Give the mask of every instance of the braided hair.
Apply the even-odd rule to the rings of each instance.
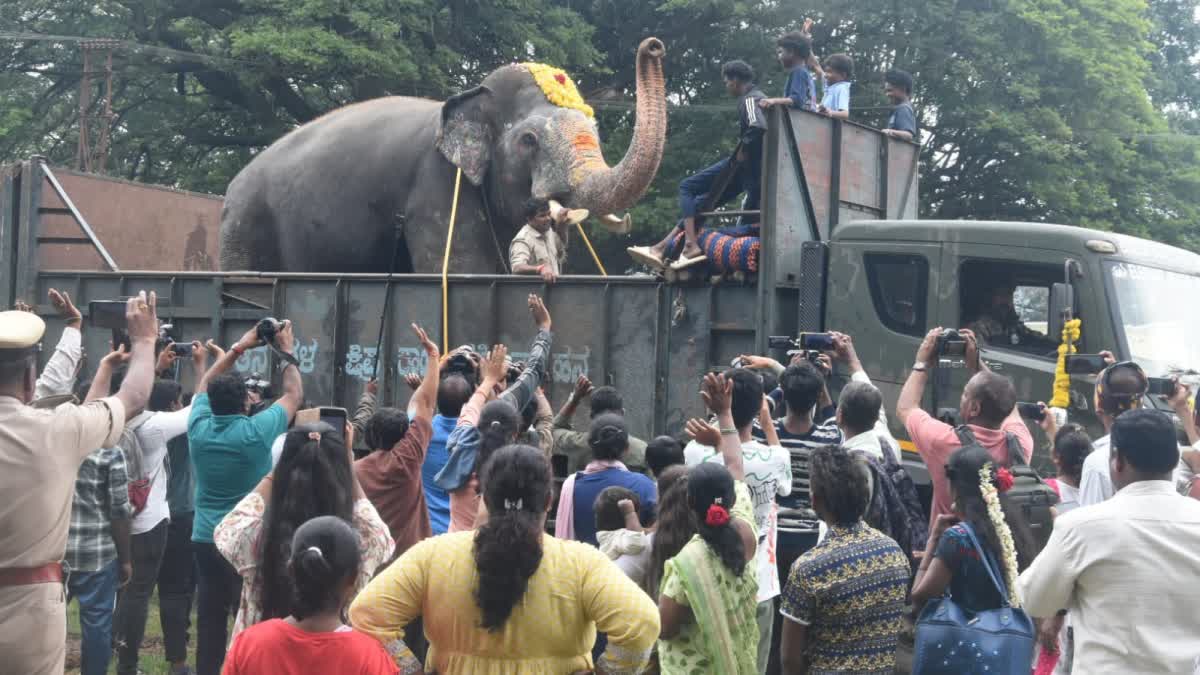
[[[542,558],[542,525],[552,491],[551,467],[540,450],[525,445],[509,445],[496,451],[484,466],[481,483],[489,518],[475,535],[473,552],[479,580],[474,595],[482,616],[482,627],[490,632],[499,632],[527,591],[529,579],[536,573]]]

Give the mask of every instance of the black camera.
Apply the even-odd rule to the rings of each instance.
[[[284,324],[276,318],[268,317],[260,320],[255,328],[257,338],[264,344],[269,345],[273,343],[276,336],[282,329]]]
[[[779,349],[794,350],[795,352],[810,351],[824,352],[835,350],[835,345],[832,333],[801,333],[797,339],[785,336],[769,336],[768,341],[769,349]]]
[[[185,343],[171,342],[168,347],[170,349],[179,357],[187,357],[192,355],[193,351],[193,345],[190,343]]]
[[[955,329],[945,329],[937,339],[937,353],[939,357],[960,358],[965,357],[967,344],[965,338]]]
[[[822,356],[822,352],[817,350],[810,349],[802,351],[803,358],[815,366],[821,369],[820,357]]]
[[[509,367],[506,374],[506,385],[511,386],[516,382],[525,368],[524,362],[512,362]]]
[[[478,365],[474,352],[470,352],[465,350],[459,350],[451,354],[443,367],[442,378],[454,374],[462,376],[469,382],[473,383],[477,381]]]
[[[1037,422],[1043,421],[1047,413],[1046,407],[1040,404],[1036,403],[1018,402],[1017,407],[1020,417]]]

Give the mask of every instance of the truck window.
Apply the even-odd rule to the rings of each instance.
[[[867,253],[864,257],[872,300],[879,319],[888,329],[901,333],[920,337],[924,335],[926,328],[926,302],[928,283],[928,262],[923,256],[904,254]]]
[[[1049,295],[1050,285],[1061,278],[1061,269],[1057,267],[996,261],[971,260],[964,263],[960,269],[961,319],[964,326],[974,331],[981,342],[993,348],[1008,349],[1038,356],[1054,355],[1058,342],[1047,336]]]

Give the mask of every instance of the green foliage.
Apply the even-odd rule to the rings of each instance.
[[[786,75],[774,59],[774,37],[813,16],[816,54],[849,53],[857,62],[851,119],[879,127],[887,118],[881,75],[892,66],[912,71],[922,135],[921,213],[923,217],[1054,221],[1129,232],[1200,250],[1200,58],[1199,0],[935,0],[883,3],[860,0],[822,0],[808,7],[737,0],[10,0],[0,5],[0,31],[129,40],[115,56],[113,141],[108,170],[126,177],[218,193],[257,150],[302,122],[347,103],[395,93],[442,98],[477,83],[495,67],[517,60],[540,60],[567,68],[597,108],[607,158],[616,161],[631,136],[635,47],[648,34],[663,38],[672,111],[666,156],[652,190],[633,211],[636,231],[629,237],[595,236],[611,272],[627,267],[623,246],[657,239],[677,218],[676,188],[680,179],[730,151],[737,117],[718,77],[721,63],[738,57],[757,68],[764,91],[778,96]],[[0,158],[6,161],[37,153],[71,165],[75,154],[81,57],[76,43],[0,39]],[[572,269],[593,269],[582,247],[572,246]]]

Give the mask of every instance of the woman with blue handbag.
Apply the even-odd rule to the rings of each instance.
[[[1031,562],[1033,546],[1028,526],[1012,517],[1020,517],[1016,509],[1006,510],[1004,493],[1012,486],[1013,478],[1005,468],[997,467],[985,449],[974,444],[954,452],[945,468],[955,513],[938,517],[915,579],[912,594],[914,611],[919,612],[912,672],[916,675],[979,673],[1006,675],[1028,675],[1032,668],[1036,630],[1030,618],[1020,607],[1014,588],[1019,571]]]

